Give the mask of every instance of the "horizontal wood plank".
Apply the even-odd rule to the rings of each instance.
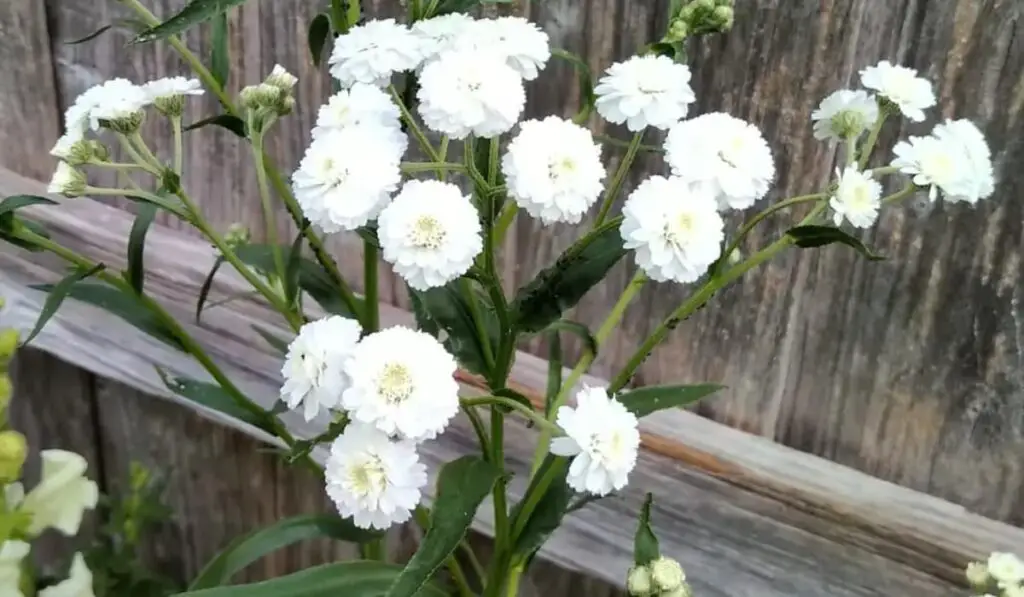
[[[958,595],[963,565],[995,549],[1018,550],[1024,545],[1024,530],[973,514],[960,506],[880,480],[854,470],[727,427],[685,411],[671,411],[645,418],[642,428],[645,449],[627,492],[592,504],[569,518],[545,549],[543,556],[563,565],[620,584],[630,563],[631,536],[643,490],[654,490],[659,497],[654,514],[665,552],[683,561],[699,594],[707,596],[774,596]],[[255,324],[276,328],[280,321],[260,303],[242,299],[207,311],[197,326],[191,313],[197,291],[215,256],[209,245],[167,227],[154,227],[147,238],[147,292],[165,304],[253,399],[267,407],[277,399],[280,360],[251,327]],[[68,301],[33,344],[96,374],[196,409],[195,405],[167,392],[154,371],[157,363],[174,373],[203,378],[202,370],[189,358],[95,307]],[[23,213],[45,225],[57,241],[112,267],[122,267],[131,214],[85,198],[65,201],[61,207],[31,208]],[[0,292],[11,302],[0,324],[31,327],[44,297],[28,286],[60,277],[63,266],[48,255],[32,254],[5,246],[0,256]],[[432,472],[443,462],[474,450],[474,436],[464,421],[458,421],[439,441],[424,445],[423,454]],[[512,484],[513,493],[521,493],[536,434],[517,423],[508,432],[510,469],[518,473]],[[534,356],[518,354],[511,379],[525,389],[543,387],[547,364]],[[0,194],[43,193],[44,185],[0,169]],[[226,271],[218,279],[210,299],[230,295],[245,287],[237,275]],[[309,424],[288,412],[282,419],[298,436],[309,437],[325,426],[323,419]],[[389,325],[412,322],[408,313],[382,305],[382,320]],[[255,430],[210,411],[202,414],[270,441]],[[476,526],[487,533],[492,525],[488,507],[480,510]],[[473,378],[462,376],[466,392],[477,392]],[[585,378],[581,383],[600,384],[599,378]]]

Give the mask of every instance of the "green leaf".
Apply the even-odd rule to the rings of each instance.
[[[317,566],[292,574],[257,583],[205,589],[180,593],[175,597],[380,597],[402,570],[401,566],[371,561],[349,561]],[[447,593],[431,583],[416,593],[416,597],[447,597]]]
[[[195,310],[195,318],[196,324],[200,322],[202,312],[217,272],[226,260],[222,255],[218,255],[204,281],[200,289]]]
[[[225,12],[235,6],[243,3],[247,0],[193,0],[178,13],[162,23],[151,28],[139,34],[131,43],[135,44],[150,42],[176,35],[185,31],[194,25],[210,20]]]
[[[346,11],[346,3],[342,0],[331,0],[330,3],[332,25],[337,35],[340,35],[346,33],[349,27]]]
[[[230,68],[229,25],[227,12],[223,12],[215,18],[212,25],[211,42],[210,71],[215,80],[221,87],[225,86],[228,79]]]
[[[287,260],[285,266],[283,285],[284,293],[287,304],[291,305],[294,304],[298,296],[300,287],[299,282],[302,259],[302,246],[304,239],[304,230],[299,230],[287,254]]]
[[[353,318],[357,318],[347,307],[332,279],[324,271],[319,264],[307,258],[300,257],[298,268],[298,283],[300,288],[305,291],[327,312]],[[272,246],[268,244],[249,244],[240,246],[236,250],[236,254],[243,262],[262,271],[273,273],[275,269]],[[288,255],[289,247],[282,247],[281,251]]]
[[[113,24],[108,24],[101,27],[95,31],[83,37],[75,39],[70,41],[64,42],[64,45],[76,45],[84,43],[96,38],[111,28]]]
[[[29,195],[15,195],[9,196],[0,201],[0,228],[9,229],[13,221],[13,213],[17,210],[31,205],[40,204],[56,205],[58,202],[45,197]]]
[[[544,477],[551,467],[559,467],[552,481],[533,510],[518,536],[514,540],[514,553],[524,560],[530,559],[560,525],[572,496],[572,490],[565,481],[567,475],[569,463],[567,459],[548,456],[534,477],[534,482]],[[517,520],[519,516],[520,502],[512,513],[515,527],[524,524]],[[525,495],[529,495],[534,488],[533,482]]]
[[[129,235],[127,251],[127,280],[137,294],[142,294],[143,290],[145,273],[144,264],[145,238],[157,212],[157,207],[153,204],[145,203],[139,205],[138,211]]]
[[[356,229],[356,232],[364,242],[368,243],[373,247],[377,249],[381,249],[381,245],[379,240],[376,222],[371,222],[364,226]]]
[[[634,544],[634,560],[637,565],[646,565],[656,560],[660,557],[659,545],[658,540],[650,525],[650,512],[653,501],[653,494],[647,492],[638,520],[638,526],[635,537]]]
[[[617,399],[632,413],[639,419],[658,411],[667,409],[684,407],[710,395],[724,388],[725,386],[714,384],[697,384],[693,385],[655,386],[649,386],[617,394]]]
[[[307,41],[310,54],[314,65],[319,67],[322,59],[323,49],[331,29],[330,18],[325,14],[322,13],[315,16],[311,22],[308,30]]]
[[[874,261],[885,260],[884,256],[875,253],[866,247],[863,242],[840,229],[832,226],[806,225],[792,228],[785,233],[793,239],[796,246],[802,248],[810,248],[823,246],[836,243],[843,244],[852,248],[868,259]]]
[[[545,396],[545,417],[550,418],[555,397],[560,393],[563,379],[563,375],[562,352],[560,338],[558,331],[554,330],[549,335],[548,368],[548,375]]]
[[[584,324],[569,320],[561,319],[549,325],[548,330],[557,332],[562,331],[570,333],[578,337],[583,341],[585,350],[596,357],[598,352],[598,343],[596,339],[590,331]]]
[[[268,431],[263,418],[239,405],[231,395],[225,390],[221,386],[184,377],[170,377],[161,368],[156,369],[166,387],[173,392],[196,403],[229,416],[263,430]]]
[[[565,311],[575,306],[587,291],[603,279],[611,268],[626,254],[619,231],[620,217],[607,222],[579,240],[562,254],[553,265],[540,272],[535,279],[519,290],[512,307],[515,315],[515,325],[519,331],[533,333],[541,331],[560,319]]]
[[[573,118],[574,123],[581,124],[588,120],[596,102],[596,95],[594,91],[593,78],[589,65],[577,55],[564,49],[553,48],[551,52],[553,57],[559,58],[567,61],[576,69],[580,90],[580,109]]]
[[[288,342],[277,337],[268,331],[255,324],[252,324],[252,328],[274,349],[283,355],[286,355],[288,351]]]
[[[376,539],[381,533],[364,530],[354,526],[351,520],[342,518],[334,514],[314,514],[288,518],[235,539],[230,545],[209,562],[189,586],[189,592],[224,585],[238,572],[267,555],[293,544],[307,540],[322,538],[359,543]],[[279,595],[296,595],[300,594],[282,591]]]
[[[342,434],[347,427],[349,423],[347,416],[343,416],[338,420],[333,420],[325,431],[309,439],[296,441],[289,452],[283,456],[286,463],[290,465],[295,463],[307,456],[319,445],[332,442]]]
[[[222,114],[206,118],[186,126],[183,130],[189,131],[201,128],[208,125],[215,125],[226,129],[238,136],[242,138],[247,138],[246,124],[243,120],[235,116],[227,114]]]
[[[413,311],[414,316],[418,329],[437,338],[440,333],[440,328],[437,322],[431,318],[430,313],[427,311],[419,292],[407,286],[407,291]]]
[[[440,471],[437,488],[437,496],[432,509],[430,527],[415,554],[387,592],[387,597],[409,597],[416,594],[429,580],[448,557],[457,547],[469,528],[479,505],[490,492],[500,475],[499,470],[481,458],[473,456],[467,456],[444,465]]]
[[[30,243],[18,238],[18,231],[26,229],[44,238],[50,238],[49,234],[42,225],[30,220],[15,219],[11,213],[5,216],[0,214],[0,238],[14,245],[33,252],[40,252],[44,250],[37,245]],[[9,223],[5,225],[4,219],[9,217]]]
[[[461,365],[472,372],[487,375],[488,369],[485,350],[476,327],[469,304],[459,290],[460,280],[455,280],[447,285],[424,291],[409,291],[417,296],[419,304],[427,318],[448,334],[444,341],[445,348],[453,354]],[[488,339],[493,349],[498,343],[498,326],[489,302],[481,296],[477,300],[487,332]]]
[[[34,339],[56,312],[75,284],[103,270],[105,266],[102,264],[98,264],[92,268],[88,269],[77,268],[56,284],[48,294],[35,325],[22,344],[27,345]]]
[[[105,284],[79,283],[72,286],[68,293],[70,297],[103,309],[117,316],[142,331],[170,345],[183,350],[181,344],[165,325],[142,303],[138,297]],[[45,284],[31,286],[31,288],[47,292],[53,292],[54,285]]]

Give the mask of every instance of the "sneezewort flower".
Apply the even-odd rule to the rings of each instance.
[[[924,110],[936,105],[936,99],[930,82],[918,76],[915,69],[893,65],[888,61],[882,61],[878,64],[864,69],[860,72],[862,84],[893,104],[911,121],[920,122],[925,119]]]
[[[649,126],[660,129],[666,129],[686,115],[690,104],[696,100],[690,85],[691,74],[688,66],[680,64],[665,56],[645,55],[632,57],[624,62],[613,64],[606,72],[594,90],[597,96],[596,107],[600,115],[610,122],[620,124],[624,122],[630,131],[639,131]]]
[[[334,315],[304,324],[295,339],[291,342],[281,371],[284,381],[280,391],[281,399],[293,410],[302,406],[304,419],[308,422],[317,416],[321,408],[332,409],[340,404],[342,394],[348,385],[348,378],[343,369],[344,362],[359,341],[362,329],[357,321]]]
[[[370,20],[364,25],[356,26],[334,40],[334,47],[329,61],[331,74],[337,79],[342,87],[349,87],[356,83],[362,83],[386,86],[394,73],[413,70],[423,61],[423,48],[420,40],[407,26],[397,23],[394,19]]]
[[[879,116],[878,101],[863,90],[842,89],[835,92],[826,97],[811,114],[814,136],[820,140],[830,139],[841,140],[857,137],[874,125]]]
[[[845,220],[855,227],[860,228],[868,228],[873,225],[878,216],[882,187],[880,183],[872,178],[871,173],[859,171],[856,166],[851,165],[841,171],[837,171],[839,182],[836,190],[828,202],[834,213],[833,218],[834,222],[838,227]]]
[[[519,119],[525,104],[525,94],[522,78],[499,54],[486,52],[449,52],[424,66],[419,80],[420,87],[417,93],[419,112],[427,128],[456,139],[463,139],[471,134],[484,138],[490,138],[510,130]]]

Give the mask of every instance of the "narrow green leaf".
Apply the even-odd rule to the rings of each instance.
[[[29,195],[14,195],[4,198],[0,203],[0,217],[12,213],[21,208],[36,204],[45,204],[54,205],[58,202],[45,197]]]
[[[439,337],[440,332],[440,328],[437,322],[431,317],[424,304],[419,292],[407,286],[407,291],[413,311],[414,316],[418,329],[435,337]]]
[[[673,408],[683,408],[726,387],[718,384],[698,384],[694,385],[649,386],[617,394],[617,399],[632,413],[639,419],[658,411]]]
[[[286,355],[288,351],[288,342],[282,339],[277,337],[268,331],[253,323],[252,327],[268,344],[282,355]]]
[[[555,397],[560,393],[563,379],[563,373],[562,354],[560,336],[557,330],[552,330],[549,335],[548,366],[548,374],[545,398],[545,417],[550,418]]]
[[[210,20],[232,8],[245,2],[247,0],[193,0],[178,13],[162,23],[151,28],[139,34],[131,43],[135,44],[150,42],[176,35],[185,31],[194,25]]]
[[[416,594],[429,580],[446,559],[457,547],[469,528],[479,505],[490,492],[501,472],[491,464],[478,457],[466,456],[445,465],[440,471],[437,488],[437,496],[432,509],[430,527],[416,553],[386,593],[387,597],[409,597]]]
[[[330,3],[332,25],[336,34],[339,35],[346,33],[349,27],[346,10],[346,3],[342,0],[331,0]]]
[[[594,91],[593,78],[589,65],[581,58],[575,54],[566,50],[554,48],[551,56],[565,60],[573,66],[577,74],[580,91],[580,107],[573,119],[577,124],[585,123],[593,111],[596,101],[596,95]]]
[[[217,272],[226,260],[222,255],[219,255],[214,262],[201,287],[198,296],[195,311],[195,318],[196,324],[200,322],[202,312]]]
[[[286,463],[290,465],[295,463],[309,455],[318,445],[332,442],[340,436],[345,430],[349,423],[347,416],[342,416],[340,420],[336,420],[331,422],[325,431],[309,439],[296,441],[289,452],[283,456]]]
[[[44,250],[37,245],[24,241],[18,237],[18,232],[26,229],[44,238],[50,238],[48,231],[42,225],[30,220],[25,220],[14,218],[13,214],[9,214],[4,215],[0,215],[0,239],[4,240],[11,244],[33,252],[40,252]]]
[[[660,553],[658,540],[650,524],[650,513],[653,500],[653,494],[647,492],[638,520],[638,526],[635,537],[634,544],[634,560],[637,565],[646,565],[656,560],[660,557]]]
[[[224,585],[238,572],[267,555],[293,544],[307,540],[322,538],[359,543],[377,538],[381,533],[364,530],[354,526],[350,519],[344,519],[335,514],[314,514],[288,518],[235,539],[231,544],[206,565],[189,586],[189,592]],[[298,595],[298,593],[283,592],[279,595]]]
[[[362,17],[361,12],[361,2],[356,0],[350,0],[347,2],[346,15],[346,31],[359,24]]]
[[[70,41],[64,42],[64,45],[76,45],[84,43],[96,38],[111,28],[113,24],[108,24],[101,27],[95,31],[85,36]]]
[[[371,561],[348,561],[317,566],[292,574],[257,583],[204,589],[179,593],[176,597],[380,597],[402,570],[401,566]],[[447,593],[431,583],[416,593],[416,597],[447,597]]]
[[[585,350],[592,355],[596,357],[598,352],[598,344],[596,339],[590,331],[584,324],[570,320],[560,319],[550,325],[548,329],[556,332],[561,331],[570,333],[578,337],[583,341]]]
[[[235,116],[226,114],[222,114],[202,119],[187,126],[183,130],[189,131],[201,128],[208,125],[215,125],[226,129],[238,136],[242,138],[247,138],[246,124],[243,120]]]
[[[522,530],[514,540],[514,553],[523,559],[531,559],[536,551],[545,543],[548,538],[559,526],[566,512],[572,493],[571,489],[565,481],[567,475],[569,463],[567,459],[548,456],[534,477],[534,481],[544,478],[550,467],[558,467],[554,478],[524,524],[518,520],[521,503],[517,505],[512,514],[516,529],[522,525]],[[526,494],[529,495],[534,488],[532,483]]]
[[[304,239],[304,234],[301,229],[297,234],[289,250],[284,273],[283,287],[286,300],[289,305],[295,304],[300,288],[300,276],[302,260],[302,247]]]
[[[147,309],[138,297],[105,284],[97,284],[81,282],[72,286],[68,294],[70,297],[103,309],[119,317],[140,330],[174,347],[182,349],[180,342],[160,321],[157,316]],[[56,286],[46,284],[30,286],[31,288],[51,293]]]
[[[863,242],[835,226],[806,225],[792,228],[785,233],[794,240],[794,244],[801,248],[810,248],[824,246],[836,243],[849,246],[868,259],[874,261],[885,260],[884,256],[875,253],[866,247]]]
[[[24,346],[29,344],[40,332],[48,321],[56,312],[75,284],[103,270],[105,266],[102,264],[98,264],[92,268],[87,270],[79,268],[74,270],[56,284],[48,294],[35,325],[23,342]]]
[[[459,291],[459,279],[445,286],[423,291],[409,291],[417,296],[419,305],[427,318],[448,334],[444,341],[444,345],[456,358],[461,365],[470,371],[480,374],[487,374],[488,367],[483,346],[470,307],[465,298]],[[481,295],[478,302],[492,349],[497,345],[498,327],[495,316],[489,302]]]
[[[312,20],[308,30],[307,41],[310,54],[314,65],[320,67],[324,47],[331,30],[330,18],[325,14],[322,13],[315,16]]]
[[[146,203],[139,205],[138,211],[129,235],[127,250],[127,280],[137,294],[142,294],[144,286],[144,279],[145,275],[144,264],[145,238],[157,212],[157,207],[152,204]]]
[[[345,303],[340,297],[340,292],[328,274],[323,270],[319,264],[307,258],[301,258],[299,265],[299,287],[306,292],[328,313],[341,315],[346,317],[357,318],[347,307]],[[248,244],[237,248],[236,253],[243,262],[264,272],[274,272],[275,268],[272,245],[267,244]],[[289,251],[289,247],[281,247],[283,252]]]
[[[215,80],[221,87],[225,87],[228,79],[230,67],[229,28],[228,15],[226,11],[215,17],[212,24],[211,43],[212,47],[210,56],[211,72]]]
[[[261,417],[239,405],[229,393],[225,390],[221,386],[184,377],[171,377],[158,367],[157,371],[166,387],[173,392],[196,403],[222,413],[260,429],[268,431]]]
[[[535,279],[519,290],[512,307],[515,317],[515,325],[519,331],[529,333],[539,332],[560,319],[565,311],[575,306],[587,291],[603,279],[611,268],[626,254],[619,231],[620,217],[607,222],[569,247],[556,261],[553,265],[540,272]]]

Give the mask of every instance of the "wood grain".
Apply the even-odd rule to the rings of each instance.
[[[684,411],[662,413],[645,419],[642,428],[646,450],[629,492],[598,503],[571,518],[543,553],[559,564],[619,583],[629,562],[629,539],[643,489],[655,488],[661,500],[657,510],[667,551],[691,568],[695,586],[708,595],[873,595],[887,586],[912,595],[954,594],[964,562],[995,549],[1012,549],[1024,544],[1024,530],[980,517],[950,503],[879,480],[835,464],[726,427]],[[40,346],[88,369],[151,394],[167,396],[149,365],[158,362],[177,372],[197,376],[197,365],[158,342],[127,329],[117,320],[82,304],[67,304],[39,338]],[[267,311],[256,303],[241,301],[230,308],[210,311],[199,328],[189,323],[189,329],[253,398],[268,406],[276,397],[278,360],[251,332],[250,323],[267,320]],[[188,322],[189,302],[214,256],[208,246],[166,228],[154,228],[148,238],[151,274],[146,288]],[[57,208],[31,210],[32,217],[46,224],[56,238],[114,267],[122,262],[123,238],[131,219],[125,212],[78,198]],[[53,276],[53,265],[35,255],[3,254],[0,259],[4,292],[15,298],[12,320],[26,326],[41,298],[24,288],[28,282]],[[473,436],[462,421],[441,441],[424,448],[431,467],[473,449]],[[521,473],[531,453],[533,433],[517,426],[509,430],[510,466]],[[531,355],[518,355],[512,379],[526,387],[537,387],[546,366]],[[38,184],[5,173],[0,176],[0,190],[30,189]],[[316,429],[286,414],[286,423],[302,436],[312,435]],[[408,321],[408,315],[385,307],[382,315],[387,322]],[[218,292],[230,293],[240,283],[235,277],[220,278]],[[489,528],[489,515],[483,510],[477,523],[482,531]],[[522,491],[523,478],[513,479],[513,491]],[[786,580],[765,585],[765,575]]]

